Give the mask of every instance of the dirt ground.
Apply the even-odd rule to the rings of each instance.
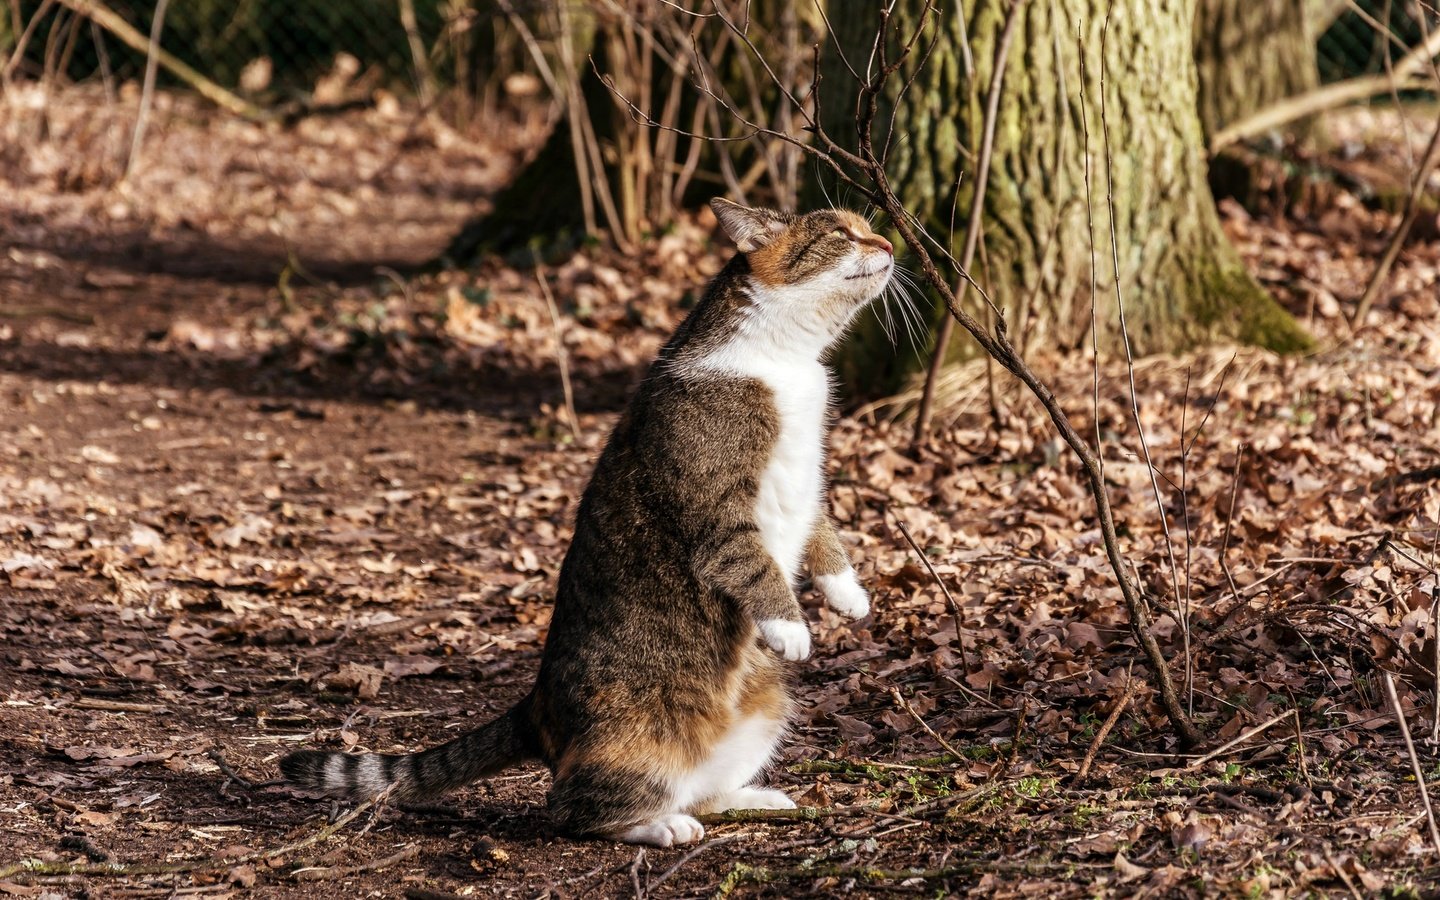
[[[431,129],[402,112],[375,109],[269,129],[219,119],[181,97],[165,97],[142,167],[117,186],[126,116],[81,90],[54,103],[42,130],[34,109],[8,108],[0,195],[0,893],[18,896],[891,896],[1436,896],[1440,870],[1408,753],[1382,685],[1393,671],[1426,783],[1440,788],[1434,722],[1438,416],[1440,398],[1439,245],[1415,243],[1385,297],[1353,336],[1343,322],[1393,219],[1347,195],[1267,216],[1226,205],[1227,226],[1256,272],[1313,329],[1324,349],[1299,359],[1228,347],[1139,362],[1136,394],[1164,488],[1174,567],[1134,432],[1124,364],[1104,362],[1094,406],[1089,358],[1035,357],[1088,434],[1100,427],[1127,551],[1158,603],[1157,628],[1207,734],[1203,748],[1179,747],[1152,694],[1089,517],[1080,479],[1031,401],[970,365],[948,387],[944,434],[917,455],[884,404],[846,416],[836,428],[832,502],[876,602],[872,618],[843,624],[807,594],[818,651],[796,671],[803,711],[771,779],[813,812],[798,818],[715,821],[698,848],[651,850],[556,836],[543,813],[548,773],[527,767],[456,793],[435,809],[366,811],[332,832],[329,807],[271,785],[279,756],[300,746],[412,751],[479,724],[521,696],[537,663],[576,499],[630,384],[723,256],[703,219],[682,223],[634,260],[595,247],[524,269],[493,259],[474,272],[412,273],[509,174],[518,147]],[[570,421],[560,387],[557,326],[579,413]],[[955,598],[953,606],[898,530],[904,523]],[[1117,720],[1083,781],[1077,772],[1111,711]],[[1388,131],[1363,117],[1352,130]]]

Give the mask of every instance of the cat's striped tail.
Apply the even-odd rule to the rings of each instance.
[[[355,801],[370,799],[391,788],[390,799],[403,802],[430,798],[534,757],[532,729],[527,712],[528,700],[484,726],[437,747],[409,755],[347,753],[326,751],[300,751],[287,755],[279,764],[286,779],[298,787],[333,797]]]

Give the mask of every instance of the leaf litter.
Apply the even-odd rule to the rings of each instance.
[[[234,860],[316,834],[321,811],[277,788],[236,786],[273,777],[277,758],[300,745],[408,752],[480,724],[522,696],[537,663],[576,499],[630,384],[725,257],[705,216],[685,219],[631,258],[595,246],[545,259],[540,270],[562,308],[555,328],[528,265],[490,258],[477,268],[396,279],[373,270],[387,255],[430,256],[470,208],[444,199],[465,183],[480,197],[503,181],[514,147],[425,141],[399,149],[408,122],[368,109],[265,135],[167,99],[154,140],[185,154],[158,153],[121,201],[96,172],[73,184],[65,172],[97,97],[76,90],[36,155],[4,161],[0,225],[19,224],[21,238],[0,264],[1,309],[63,305],[67,311],[0,320],[0,661],[5,737],[0,742],[0,860],[85,861],[86,845],[119,861]],[[307,896],[298,871],[342,872],[347,891],[610,896],[662,881],[656,895],[885,893],[1295,895],[1432,886],[1440,872],[1380,673],[1394,672],[1425,772],[1434,774],[1440,344],[1435,301],[1440,244],[1417,242],[1402,256],[1389,290],[1354,335],[1345,320],[1395,216],[1340,193],[1321,214],[1291,217],[1221,205],[1227,229],[1253,269],[1320,340],[1323,350],[1294,359],[1228,346],[1137,361],[1137,397],[1178,562],[1173,571],[1133,424],[1124,363],[1102,359],[1096,406],[1088,356],[1037,352],[1031,359],[1086,434],[1100,433],[1124,551],[1152,599],[1157,633],[1212,744],[1193,752],[1176,744],[1152,695],[1075,468],[1057,447],[1042,411],[1012,384],[986,385],[983,365],[956,368],[933,446],[907,454],[909,427],[883,404],[839,419],[833,438],[831,503],[876,608],[869,620],[845,624],[806,593],[818,651],[797,673],[802,710],[771,779],[823,815],[813,820],[712,822],[711,835],[729,845],[694,857],[556,837],[542,815],[546,773],[524,768],[457,793],[442,810],[392,811],[288,857],[178,874],[131,874],[117,888],[137,896],[174,889]],[[215,191],[212,166],[238,141],[284,216],[260,211],[241,183]],[[264,238],[280,220],[293,254],[329,273],[279,289],[285,261]],[[566,426],[555,356],[562,341],[577,385],[578,438]],[[1135,688],[1083,784],[1074,778],[1101,722]],[[383,178],[365,182],[354,153],[401,154]],[[441,170],[450,181],[418,209],[405,192]],[[1198,755],[1280,715],[1281,722],[1209,761]],[[954,606],[898,532],[903,522],[954,599]],[[0,888],[25,894],[47,882],[10,873]],[[244,260],[268,267],[264,279],[235,277]],[[141,247],[151,263],[137,267],[116,249]],[[395,239],[394,218],[429,223]],[[341,225],[353,248],[332,246]]]

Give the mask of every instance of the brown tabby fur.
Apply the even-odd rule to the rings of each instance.
[[[437,748],[408,756],[297,752],[280,764],[290,781],[327,794],[359,800],[389,787],[397,800],[426,798],[529,758],[543,761],[555,775],[548,802],[557,825],[573,834],[614,835],[665,810],[668,779],[702,764],[724,735],[757,713],[781,723],[789,716],[788,664],[757,640],[757,621],[805,622],[793,586],[763,546],[755,518],[757,491],[781,425],[771,389],[757,379],[694,373],[694,363],[726,342],[754,299],[746,285],[783,286],[803,281],[861,245],[889,254],[890,246],[853,213],[833,209],[797,217],[716,203],[717,212],[741,248],[659,355],[611,435],[580,503],[573,540],[560,571],[555,607],[535,687],[515,708],[490,724]],[[806,545],[805,561],[814,576],[849,572],[849,559],[828,516],[822,512]]]

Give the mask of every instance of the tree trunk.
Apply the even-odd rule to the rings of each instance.
[[[1079,0],[1063,3],[1023,0],[1001,99],[983,225],[982,251],[973,273],[1006,315],[1010,334],[1020,348],[1075,348],[1089,343],[1093,272],[1101,346],[1120,347],[1116,289],[1122,294],[1131,344],[1138,354],[1175,350],[1218,340],[1235,340],[1287,351],[1308,347],[1311,339],[1251,278],[1223,234],[1205,176],[1204,146],[1196,109],[1196,79],[1192,40],[1195,0]],[[894,113],[886,170],[906,206],[958,256],[983,121],[984,98],[1009,5],[1008,0],[971,0],[930,15],[935,45],[913,85],[898,100],[893,93],[877,119],[877,146],[882,145]],[[837,49],[863,74],[878,22],[877,6],[867,0],[832,0],[829,19],[836,29],[821,91],[823,123],[832,136],[852,135],[856,85]],[[842,370],[865,389],[889,389],[898,373],[868,370],[866,360],[876,358],[877,329],[862,328]],[[908,37],[926,0],[898,0],[892,17],[893,33]],[[1112,266],[1107,189],[1112,197],[1117,266]],[[1103,112],[1110,133],[1112,178],[1107,182]],[[1085,180],[1087,157],[1091,174],[1088,207]]]
[[[1314,27],[1330,4],[1325,0],[1199,0],[1194,32],[1196,65],[1199,83],[1198,110],[1204,133],[1209,136],[1225,126],[1279,101],[1317,88],[1319,81]],[[1290,127],[1303,135],[1305,123],[1297,123]]]

